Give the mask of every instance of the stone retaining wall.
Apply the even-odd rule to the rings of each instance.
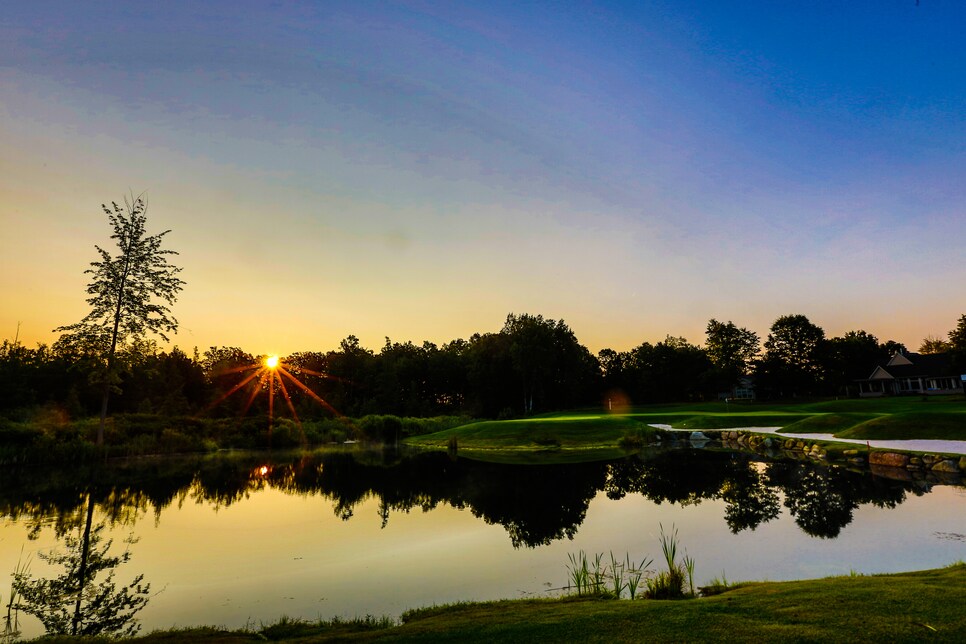
[[[929,453],[899,452],[858,447],[841,451],[835,450],[830,458],[828,448],[830,444],[799,438],[790,438],[774,435],[758,434],[737,430],[703,431],[707,439],[720,440],[723,446],[731,449],[749,451],[771,456],[780,455],[794,458],[819,460],[854,468],[870,469],[874,474],[900,480],[924,480],[932,482],[961,485],[966,475],[966,456],[960,457]]]

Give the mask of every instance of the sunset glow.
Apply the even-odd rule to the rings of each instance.
[[[286,380],[318,404],[335,415],[340,415],[332,406],[293,375],[285,363],[276,355],[269,355],[253,364],[240,367],[230,368],[220,373],[241,373],[242,377],[238,382],[208,406],[209,411],[240,390],[247,389],[248,397],[240,415],[245,416],[259,393],[266,392],[268,397],[269,433],[270,438],[274,424],[276,392],[280,392],[293,419],[298,427],[304,443],[305,439],[300,420],[285,382]],[[325,378],[330,377],[326,374],[300,367],[300,373]]]
[[[442,343],[498,329],[508,312],[528,312],[566,321],[589,350],[625,350],[672,335],[700,342],[708,319],[731,320],[762,335],[779,315],[801,312],[834,336],[857,328],[916,347],[925,335],[944,335],[963,311],[949,289],[964,282],[966,142],[966,38],[966,3],[948,2],[784,3],[646,2],[568,3],[566,10],[521,3],[255,3],[242,11],[222,0],[206,3],[202,19],[192,4],[138,3],[124,11],[93,12],[85,3],[5,3],[0,74],[0,150],[10,163],[0,175],[3,210],[0,330],[29,346],[58,339],[51,329],[84,315],[80,273],[102,237],[100,203],[148,188],[152,220],[178,255],[188,286],[177,302],[180,346],[269,346],[281,354],[334,348],[348,334],[377,349],[385,338]],[[282,337],[264,321],[263,301],[284,301],[299,314]],[[128,161],[132,141],[142,150],[137,164]]]

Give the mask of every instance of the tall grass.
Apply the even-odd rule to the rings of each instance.
[[[627,554],[621,561],[610,551],[609,563],[604,561],[603,554],[598,554],[591,560],[584,551],[567,554],[570,562],[568,566],[569,582],[565,589],[574,592],[579,596],[590,595],[621,599],[626,594],[631,599],[636,599],[643,582],[645,599],[674,599],[697,596],[697,589],[694,583],[695,560],[685,551],[679,562],[678,554],[680,542],[677,528],[672,524],[671,532],[666,532],[661,523],[659,542],[667,570],[648,575],[648,569],[654,560],[645,558],[640,565],[633,563]]]
[[[620,560],[610,551],[609,556],[609,564],[605,562],[603,553],[594,555],[592,561],[583,550],[578,553],[568,553],[570,564],[568,565],[569,579],[567,589],[573,591],[579,596],[594,596],[621,599],[626,592],[630,599],[635,599],[647,568],[653,561],[645,558],[640,565],[630,560],[629,555],[625,553],[625,558]]]
[[[660,535],[659,540],[668,570],[659,573],[653,577],[646,579],[646,586],[645,597],[651,599],[677,599],[685,596],[685,565],[690,566],[691,575],[689,584],[690,595],[693,596],[693,572],[694,564],[693,560],[686,556],[686,562],[684,566],[677,562],[678,540],[678,530],[672,524],[672,532],[666,534],[662,525],[660,524]]]
[[[9,600],[6,606],[6,613],[4,617],[4,628],[2,634],[0,634],[0,643],[6,644],[18,640],[20,635],[19,614],[18,589],[16,585],[12,583],[11,587]],[[18,579],[27,574],[30,564],[29,560],[23,561],[23,550],[12,574],[14,579]]]

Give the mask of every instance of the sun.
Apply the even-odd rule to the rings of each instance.
[[[225,372],[250,372],[231,388],[209,404],[207,409],[211,409],[246,386],[251,390],[240,416],[245,415],[259,392],[268,392],[269,440],[273,431],[276,392],[281,394],[302,436],[303,443],[305,443],[305,437],[302,426],[286,384],[285,380],[336,416],[340,416],[339,412],[290,372],[292,366],[282,361],[277,354],[264,356],[259,362],[229,369]],[[331,376],[298,366],[298,373],[331,379]]]

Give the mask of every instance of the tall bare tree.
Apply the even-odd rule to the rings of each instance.
[[[109,397],[118,379],[116,369],[118,349],[130,340],[141,338],[147,333],[154,333],[167,341],[167,333],[176,333],[178,324],[167,306],[173,304],[185,283],[177,276],[182,269],[168,262],[168,256],[178,253],[161,248],[162,239],[170,230],[153,235],[146,233],[146,216],[147,202],[143,195],[125,197],[123,209],[117,202],[101,206],[113,229],[111,237],[117,243],[117,253],[113,255],[99,246],[94,245],[101,259],[84,272],[93,276],[87,288],[91,310],[79,323],[54,329],[65,334],[58,342],[79,344],[94,350],[102,357],[105,366],[100,423],[97,436],[97,445],[103,444]]]

